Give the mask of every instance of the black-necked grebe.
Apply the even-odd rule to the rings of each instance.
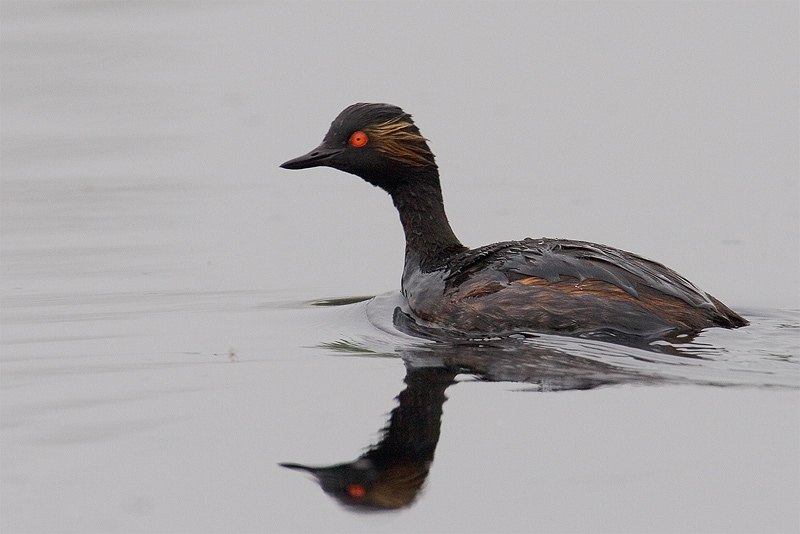
[[[495,334],[519,331],[551,332],[578,335],[600,333],[621,334],[652,338],[697,331],[714,326],[733,328],[749,324],[742,317],[671,269],[631,253],[598,244],[560,239],[528,239],[498,243],[474,249],[463,246],[452,231],[445,213],[438,172],[434,156],[408,113],[393,105],[359,103],[346,108],[333,122],[321,145],[307,154],[281,164],[282,168],[293,169],[327,166],[357,175],[389,193],[399,213],[406,240],[402,290],[416,319],[465,334]]]

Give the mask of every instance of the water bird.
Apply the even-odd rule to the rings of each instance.
[[[395,105],[379,103],[357,103],[346,108],[334,119],[320,146],[281,165],[284,169],[301,169],[326,166],[356,175],[389,193],[398,212],[405,235],[405,258],[401,286],[412,320],[420,324],[467,336],[499,335],[524,331],[555,333],[585,337],[620,336],[655,339],[696,333],[708,327],[736,328],[749,324],[744,318],[673,270],[635,254],[604,245],[581,241],[545,238],[500,242],[473,249],[462,245],[449,224],[444,207],[438,167],[433,153],[410,115]]]
[[[409,506],[415,501],[428,475],[440,435],[442,408],[445,401],[445,390],[454,383],[459,370],[446,366],[408,368],[405,380],[407,387],[398,396],[399,404],[392,412],[388,425],[381,433],[381,440],[354,461],[329,466],[315,467],[294,463],[281,463],[280,466],[312,474],[324,491],[343,505],[364,511],[391,510]]]

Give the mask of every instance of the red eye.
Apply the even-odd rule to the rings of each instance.
[[[362,485],[358,484],[351,484],[347,490],[349,495],[355,498],[359,498],[364,497],[365,493],[366,493],[365,489]],[[363,137],[366,139],[366,136]]]
[[[351,136],[349,141],[352,146],[357,147],[361,147],[367,144],[368,140],[368,137],[366,133],[362,131],[355,131]]]

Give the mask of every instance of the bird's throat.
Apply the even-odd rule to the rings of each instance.
[[[445,211],[436,168],[431,168],[428,175],[421,173],[418,179],[404,180],[402,185],[389,192],[399,213],[406,240],[406,265],[410,261],[418,264],[421,269],[425,271],[434,269],[443,264],[447,258],[466,250],[455,235],[449,223]]]

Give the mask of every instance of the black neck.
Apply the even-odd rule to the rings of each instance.
[[[392,411],[389,423],[380,442],[364,455],[374,461],[378,469],[386,469],[396,464],[410,460],[424,467],[426,473],[435,451],[439,439],[443,404],[446,399],[445,390],[455,382],[457,371],[443,367],[425,367],[418,369],[408,368],[405,380],[407,387],[398,395],[399,405]]]
[[[389,192],[399,213],[406,240],[406,263],[410,260],[416,262],[425,270],[434,268],[452,255],[461,252],[465,249],[453,232],[446,216],[438,174],[436,167],[427,167],[423,169],[414,169],[412,177],[405,176],[403,182]]]

